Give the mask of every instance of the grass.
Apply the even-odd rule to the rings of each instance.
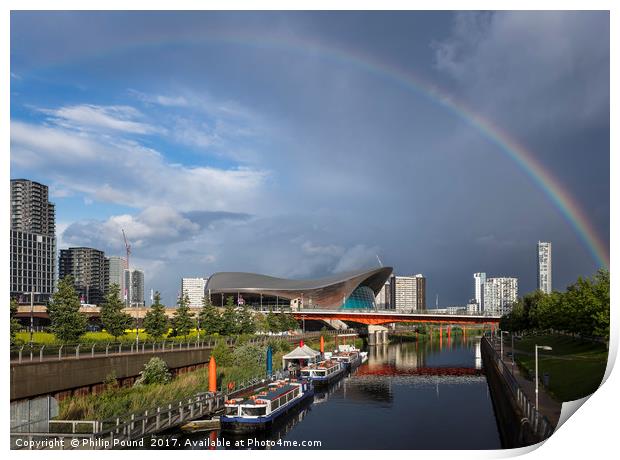
[[[604,375],[607,363],[608,351],[605,345],[581,340],[561,335],[542,335],[538,336],[527,336],[523,339],[515,342],[515,348],[517,352],[515,359],[519,366],[533,377],[535,373],[534,345],[547,345],[553,347],[552,351],[539,351],[539,375],[541,379],[545,373],[549,373],[549,386],[548,391],[554,399],[561,402],[579,399],[591,394],[598,388]]]
[[[120,388],[110,384],[103,393],[69,397],[61,401],[59,405],[59,420],[102,420],[122,416],[172,402],[181,399],[190,397],[200,392],[208,391],[208,368],[204,368],[180,375],[167,384],[156,384],[133,387]],[[238,384],[259,374],[264,371],[263,364],[258,365],[252,368],[228,367],[218,367],[218,387],[226,387],[230,380]],[[283,355],[296,346],[285,341],[276,345],[274,339],[273,370],[281,369]],[[319,338],[304,342],[313,349],[319,350]],[[334,342],[326,340],[325,347],[327,351],[333,346]],[[355,342],[357,347],[362,347],[362,339],[357,338]]]
[[[98,332],[87,332],[80,338],[79,343],[85,344],[125,343],[134,343],[136,339],[136,334],[135,330],[127,330],[124,335],[116,338],[104,331]],[[54,334],[49,332],[33,332],[33,343],[36,345],[44,345],[48,346],[55,345],[62,345],[61,341],[57,340]],[[191,330],[187,337],[180,336],[163,338],[167,341],[184,342],[188,340],[196,340],[197,330]],[[27,330],[16,333],[16,344],[28,344],[30,340],[30,334]],[[141,329],[139,329],[139,339],[140,343],[150,343],[155,341]],[[200,335],[204,337],[204,333]]]

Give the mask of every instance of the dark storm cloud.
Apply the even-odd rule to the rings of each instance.
[[[395,82],[393,76],[359,67],[344,59],[297,45],[318,40],[329,49],[350,49],[408,69],[442,87],[446,95],[461,101],[518,140],[570,190],[602,236],[609,239],[609,18],[607,13],[570,12],[432,13],[204,13],[26,13],[12,14],[12,70],[27,81],[28,73],[56,62],[58,79],[98,90],[91,100],[81,92],[72,103],[14,100],[45,108],[48,126],[42,128],[40,120],[16,120],[11,156],[17,171],[41,168],[61,186],[140,209],[136,213],[107,215],[93,222],[71,222],[63,236],[63,243],[98,245],[117,253],[119,227],[131,230],[137,262],[144,266],[150,284],[174,299],[181,276],[207,275],[218,270],[260,271],[278,276],[305,277],[376,264],[376,255],[401,274],[424,273],[428,279],[429,304],[438,292],[441,304],[464,304],[473,294],[472,272],[519,277],[521,293],[535,288],[535,249],[538,239],[554,243],[554,285],[559,288],[597,267],[573,229],[532,179],[480,131],[438,102]],[[149,134],[128,138],[128,131],[91,135],[66,125],[76,108],[98,107],[96,115],[116,113],[111,107],[132,107],[141,114],[129,124],[112,125]],[[230,30],[269,40],[202,40]],[[50,142],[34,146],[34,134],[45,134]],[[132,161],[132,167],[116,174],[114,166]],[[87,173],[101,170],[105,181]]]

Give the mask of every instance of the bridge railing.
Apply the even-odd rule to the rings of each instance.
[[[495,348],[490,342],[488,337],[483,337],[482,342],[483,344],[491,354],[493,358],[493,362],[506,383],[511,392],[513,398],[532,428],[533,432],[542,439],[548,438],[554,432],[554,427],[544,415],[539,412],[523,391],[512,373],[512,371],[505,363]]]
[[[404,310],[384,309],[353,309],[349,308],[345,309],[329,309],[331,310],[321,309],[304,308],[292,311],[293,314],[302,315],[305,313],[312,314],[318,313],[341,314],[352,313],[373,314],[410,315],[447,316],[460,316],[483,317],[487,317],[490,319],[496,319],[500,317],[499,315],[494,315],[488,312],[484,313],[476,312],[457,311],[453,312],[448,312],[442,311],[438,312],[432,309],[419,310],[409,309]]]

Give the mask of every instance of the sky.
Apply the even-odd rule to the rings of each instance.
[[[609,256],[609,107],[609,13],[601,12],[22,12],[11,12],[11,178],[27,178],[47,184],[56,209],[58,247],[87,246],[104,250],[107,255],[124,255],[123,228],[132,244],[131,266],[145,270],[146,291],[159,290],[168,306],[175,303],[182,277],[206,276],[219,271],[247,271],[288,278],[313,278],[383,264],[402,275],[425,274],[428,305],[464,305],[473,295],[473,272],[518,277],[520,295],[536,289],[536,243],[540,240],[553,242],[553,287],[562,290],[580,276],[591,276]],[[491,134],[502,132],[501,139],[512,139],[560,186],[605,254],[596,256],[567,214],[532,175]]]

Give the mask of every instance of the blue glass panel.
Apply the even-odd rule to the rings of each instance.
[[[358,286],[351,294],[346,300],[342,308],[345,309],[375,309],[375,295],[372,289],[367,286]]]

